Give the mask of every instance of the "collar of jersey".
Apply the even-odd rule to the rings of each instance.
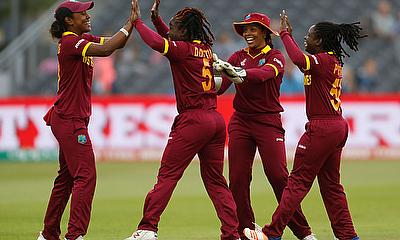
[[[201,44],[201,41],[199,40],[193,40],[194,44],[195,43]]]
[[[271,49],[272,48],[268,45],[267,45],[262,49],[261,49],[260,53],[256,54],[258,55],[252,56],[249,52],[249,48],[245,48],[244,50],[246,51],[248,55],[252,57],[253,59],[259,56],[259,55],[268,53]]]
[[[77,36],[79,36],[75,33],[70,31],[67,31],[63,33],[62,36],[63,36],[72,35],[70,34]]]
[[[326,52],[330,55],[334,55],[334,52],[332,51]]]

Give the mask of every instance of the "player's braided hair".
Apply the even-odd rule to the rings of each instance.
[[[58,38],[59,40],[62,36],[62,34],[68,30],[65,21],[64,22],[65,17],[72,17],[72,15],[73,13],[67,8],[62,7],[62,8],[57,9],[57,10],[54,15],[55,19],[56,19],[52,24],[49,30],[49,31],[53,38]]]
[[[361,22],[356,22],[348,24],[337,24],[330,22],[320,22],[315,25],[314,29],[317,35],[322,41],[322,49],[326,51],[333,51],[336,56],[341,64],[343,65],[343,58],[347,56],[347,57],[351,57],[350,56],[341,45],[342,42],[345,42],[352,51],[358,51],[358,40],[367,36],[361,34],[362,28],[359,26]]]
[[[214,36],[210,29],[210,24],[205,16],[201,10],[194,8],[187,7],[177,12],[173,19],[178,22],[179,26],[187,30],[186,35],[190,41],[199,40],[203,43],[208,44],[206,45],[212,46],[214,38]]]

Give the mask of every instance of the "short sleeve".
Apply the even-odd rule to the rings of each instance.
[[[100,37],[89,34],[83,34],[83,38],[84,38],[90,42],[92,42],[100,44],[104,44],[105,39],[104,37]]]
[[[88,39],[77,37],[79,36],[71,35],[66,37],[62,43],[63,47],[63,51],[65,55],[83,56],[84,57],[86,56],[86,52],[88,48],[93,42],[86,40]]]
[[[305,54],[306,64],[306,68],[302,70],[308,71],[306,70],[309,70],[314,69],[320,67],[321,65],[322,60],[320,54],[315,54],[311,55],[309,54]]]

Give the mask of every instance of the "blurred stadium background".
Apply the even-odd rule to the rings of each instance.
[[[265,13],[272,18],[273,28],[278,29],[280,10],[286,9],[293,25],[295,38],[301,47],[304,35],[310,26],[319,21],[349,22],[360,21],[369,37],[361,42],[359,51],[346,60],[342,97],[345,116],[349,122],[351,131],[344,155],[344,183],[348,192],[355,222],[363,239],[400,239],[398,214],[399,190],[400,152],[400,0],[272,0],[268,1],[194,0],[162,0],[160,13],[166,21],[184,6],[191,6],[203,9],[209,20],[216,38],[214,50],[222,59],[246,45],[233,31],[231,22],[241,20],[246,13],[257,11]],[[52,103],[56,94],[57,76],[56,44],[48,33],[54,9],[60,1],[48,0],[0,0],[0,190],[0,239],[33,239],[41,226],[42,216],[56,168],[57,145],[48,127],[44,125],[42,117]],[[110,57],[95,59],[93,111],[90,128],[97,159],[99,163],[99,186],[95,202],[95,210],[89,239],[121,239],[132,230],[139,219],[144,195],[154,182],[158,164],[173,118],[176,114],[169,64],[163,57],[146,46],[134,33],[127,46]],[[201,184],[196,163],[187,173],[190,177],[182,182],[161,225],[163,239],[217,239],[218,225]],[[284,82],[281,88],[285,111],[283,115],[289,159],[304,128],[305,118],[302,74],[288,61]],[[95,0],[95,8],[91,10],[93,33],[97,35],[111,35],[122,26],[129,14],[130,0]],[[314,187],[311,195],[305,202],[305,209],[321,239],[331,239],[332,235],[317,191]],[[275,203],[261,171],[254,174],[255,209],[263,219],[269,219]],[[232,108],[232,87],[228,94],[219,98],[219,109],[228,121]],[[142,17],[148,25],[152,0],[140,0]],[[194,211],[193,216],[205,214],[204,218],[187,218],[189,211]],[[283,49],[279,39],[274,38],[274,47]],[[182,232],[196,232],[192,237],[182,236]],[[131,168],[121,161],[135,162]],[[109,218],[116,218],[116,223],[110,223]],[[147,163],[137,161],[152,161]]]
[[[164,0],[161,6],[160,13],[166,21],[185,5],[202,8],[210,20],[216,38],[214,50],[222,58],[227,58],[233,52],[245,46],[245,42],[233,32],[232,21],[241,21],[246,13],[254,11],[264,12],[272,18],[273,28],[278,29],[280,9],[286,9],[293,24],[295,37],[300,45],[309,26],[319,21],[349,22],[360,21],[369,37],[361,42],[359,51],[346,60],[342,97],[345,115],[351,125],[351,133],[344,156],[370,159],[375,157],[400,158],[400,93],[400,1],[375,0],[299,1],[239,1],[233,6],[228,0],[210,1],[206,0],[172,1]],[[58,2],[47,0],[2,0],[0,4],[0,111],[0,159],[42,160],[55,158],[57,146],[49,130],[40,120],[56,95],[57,75],[56,43],[51,39],[48,29],[53,20],[52,15]],[[135,33],[124,49],[107,58],[95,58],[94,95],[93,114],[90,130],[99,160],[120,159],[158,159],[176,110],[174,105],[172,81],[168,61],[145,45]],[[288,61],[282,88],[282,102],[285,108],[284,117],[289,154],[295,147],[305,122],[302,74]],[[97,0],[94,9],[90,11],[92,18],[93,33],[99,35],[112,35],[125,21],[129,13],[130,0],[119,1]],[[219,109],[228,121],[232,109],[231,104],[232,94],[219,97]],[[142,18],[151,26],[149,10],[153,1],[141,1]],[[274,38],[274,47],[282,49],[280,39]],[[231,86],[230,93],[235,90]]]

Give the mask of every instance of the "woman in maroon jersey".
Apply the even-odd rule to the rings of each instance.
[[[234,200],[223,175],[224,145],[226,137],[224,119],[216,110],[216,93],[212,71],[212,52],[211,48],[213,36],[206,18],[200,10],[193,8],[185,8],[179,11],[171,20],[168,27],[158,15],[159,0],[155,1],[152,11],[152,20],[159,34],[148,28],[141,20],[138,2],[134,0],[135,8],[134,26],[147,45],[166,56],[170,63],[173,78],[178,114],[175,119],[162,158],[155,186],[147,195],[144,205],[143,216],[135,232],[126,240],[156,240],[160,216],[166,207],[179,180],[195,155],[199,156],[201,176],[208,194],[213,203],[221,223],[221,240],[235,240],[240,238],[237,230],[238,222]]]
[[[330,22],[321,22],[311,26],[305,38],[305,49],[308,54],[303,54],[297,45],[291,34],[292,30],[287,16],[283,10],[281,17],[280,35],[286,50],[290,58],[304,73],[304,83],[306,98],[306,113],[309,121],[306,125],[306,131],[300,138],[295,155],[294,166],[278,207],[273,214],[271,224],[267,225],[260,231],[245,229],[245,235],[253,240],[267,239],[272,240],[280,240],[284,229],[298,206],[312,187],[313,181],[317,177],[321,193],[335,237],[341,240],[358,240],[351,217],[343,187],[340,183],[340,169],[341,153],[348,136],[348,126],[342,115],[341,102],[340,98],[342,77],[343,57],[349,56],[342,46],[342,42],[346,43],[351,50],[358,51],[358,40],[363,37],[358,23],[346,24],[337,24]]]
[[[97,37],[87,33],[91,31],[90,15],[86,12],[94,6],[94,2],[65,1],[58,6],[54,14],[55,20],[51,25],[50,32],[53,38],[58,39],[58,84],[57,97],[53,107],[49,111],[44,118],[46,124],[51,126],[52,131],[59,144],[59,169],[49,201],[44,221],[44,229],[40,234],[38,240],[58,240],[61,232],[60,227],[61,218],[67,203],[72,193],[70,215],[68,226],[68,231],[64,237],[69,240],[82,239],[88,229],[91,211],[91,206],[96,184],[96,175],[95,160],[91,141],[87,129],[91,112],[91,92],[93,69],[93,57],[99,57],[108,56],[116,50],[124,46],[133,28],[131,20],[132,14],[126,24],[111,38]]]
[[[245,228],[254,228],[255,216],[251,206],[250,185],[252,178],[252,170],[256,149],[259,151],[265,173],[279,202],[288,178],[286,159],[284,130],[282,126],[281,117],[282,107],[279,100],[280,88],[284,71],[285,59],[281,52],[273,48],[271,34],[279,35],[270,28],[270,18],[262,13],[251,13],[244,16],[244,21],[233,23],[235,31],[244,38],[248,47],[233,53],[227,63],[235,66],[237,71],[242,74],[241,80],[235,82],[236,93],[233,102],[234,112],[230,120],[228,128],[229,136],[229,185],[235,199],[239,221],[239,231],[242,235]],[[314,239],[308,224],[299,206],[288,226],[299,239]],[[232,83],[228,74],[223,74],[222,85],[217,94],[223,94]],[[244,235],[241,239],[247,239]]]

